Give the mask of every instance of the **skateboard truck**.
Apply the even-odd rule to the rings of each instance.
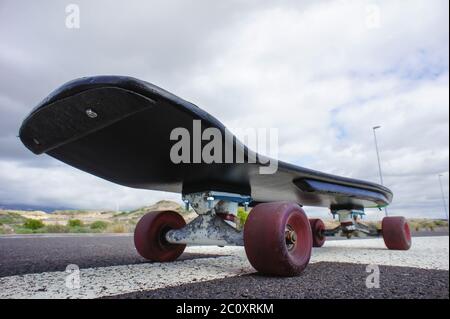
[[[174,244],[207,245],[214,245],[223,246],[225,245],[244,246],[243,233],[229,223],[220,216],[236,216],[239,204],[243,204],[246,208],[251,200],[250,196],[221,192],[210,191],[188,194],[183,196],[183,201],[191,206],[199,216],[181,229],[174,229],[170,230],[166,233],[165,238],[169,243]]]
[[[334,236],[338,233],[340,233],[344,236],[350,238],[359,232],[366,234],[368,236],[380,236],[380,231],[371,228],[357,221],[365,215],[363,208],[354,208],[344,209],[340,208],[331,210],[334,219],[337,214],[340,224],[340,225],[332,229],[328,229],[323,231],[322,236]]]

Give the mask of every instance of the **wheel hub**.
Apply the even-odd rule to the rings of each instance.
[[[296,233],[290,225],[286,225],[285,232],[285,240],[288,250],[292,250],[295,246],[297,239],[297,235]]]

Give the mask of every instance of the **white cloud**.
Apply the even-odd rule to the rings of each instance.
[[[0,57],[0,68],[12,78],[2,82],[0,95],[20,105],[31,106],[62,82],[79,76],[106,73],[118,73],[140,77],[165,88],[205,109],[231,127],[278,127],[280,135],[280,159],[328,172],[377,181],[378,175],[371,126],[383,125],[378,134],[386,184],[395,191],[392,212],[412,216],[428,215],[442,216],[442,208],[437,173],[448,173],[449,144],[448,1],[409,1],[407,5],[400,1],[350,1],[299,2],[295,1],[271,2],[251,1],[240,7],[238,1],[218,6],[205,2],[161,2],[127,5],[81,2],[81,30],[77,33],[63,29],[63,7],[48,3],[39,17],[22,7],[0,20],[0,32],[5,50]],[[29,202],[45,201],[87,207],[110,203],[116,198],[124,198],[125,205],[137,206],[154,197],[162,198],[168,194],[138,191],[122,188],[63,166],[56,168],[47,177],[45,166],[31,165],[34,155],[21,153],[11,140],[0,141],[8,152],[27,162],[11,164],[11,158],[2,153],[0,183],[19,186],[21,177],[32,176],[47,182],[39,187],[31,183],[20,193],[17,187],[1,191],[16,201]],[[12,136],[12,124],[19,125],[19,112],[9,110],[5,98],[0,100],[1,111],[13,116],[0,136]],[[380,28],[367,27],[368,5],[378,5],[380,16]],[[1,26],[10,25],[7,35]],[[444,189],[448,195],[448,178]],[[55,161],[48,161],[48,165],[56,166]],[[34,29],[42,37],[34,37]],[[18,19],[28,22],[12,23]],[[33,68],[33,75],[25,71]]]
[[[173,200],[181,203],[179,196],[171,193],[157,192],[150,192],[146,190],[138,190],[114,184],[83,172],[64,165],[55,165],[51,169],[45,168],[24,166],[19,163],[8,161],[0,161],[0,179],[2,183],[0,194],[3,204],[24,204],[45,207],[66,207],[70,208],[114,210],[118,208],[123,210],[135,208],[141,205],[147,205],[155,201],[164,199]]]

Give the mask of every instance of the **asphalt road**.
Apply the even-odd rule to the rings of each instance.
[[[380,266],[380,281],[379,288],[368,289],[365,284],[367,275],[366,265],[342,263],[319,262],[308,266],[307,270],[300,276],[291,278],[265,277],[255,274],[246,275],[197,283],[192,283],[179,286],[120,295],[106,298],[151,298],[155,299],[176,298],[193,298],[205,299],[223,298],[290,299],[306,298],[310,299],[323,298],[339,299],[344,298],[358,299],[363,298],[429,298],[438,299],[449,298],[449,272],[442,270],[428,270],[415,268],[386,266]]]
[[[16,237],[0,237],[0,298],[31,298],[35,297],[54,298],[242,298],[449,298],[448,237],[414,238],[417,249],[401,253],[384,250],[378,240],[333,241],[318,250],[314,250],[312,262],[301,276],[292,278],[261,277],[250,267],[241,248],[194,247],[182,255],[178,262],[167,264],[148,263],[135,252],[132,236],[20,236]],[[78,290],[69,290],[64,285],[67,274],[65,270],[68,264],[75,264],[81,269],[82,287]],[[366,279],[369,274],[365,266],[370,263],[380,264],[379,288],[366,288]],[[442,245],[433,250],[432,245]]]
[[[147,263],[145,259],[138,255],[134,247],[133,238],[129,235],[124,235],[68,236],[53,236],[26,236],[0,237],[0,277],[25,274],[58,271],[64,271],[69,264],[75,264],[82,268],[88,268],[138,264]],[[184,260],[196,258],[207,258],[215,255],[201,254],[184,253],[179,260]]]

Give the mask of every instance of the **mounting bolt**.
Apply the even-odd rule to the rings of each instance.
[[[214,198],[213,196],[208,196],[206,199],[208,203],[208,208],[211,209],[213,208],[213,204]]]
[[[85,112],[88,117],[91,118],[96,118],[98,115],[93,109],[89,108],[85,110]]]
[[[291,231],[290,234],[290,238],[293,243],[295,243],[297,240],[297,236],[295,232],[296,231]]]

